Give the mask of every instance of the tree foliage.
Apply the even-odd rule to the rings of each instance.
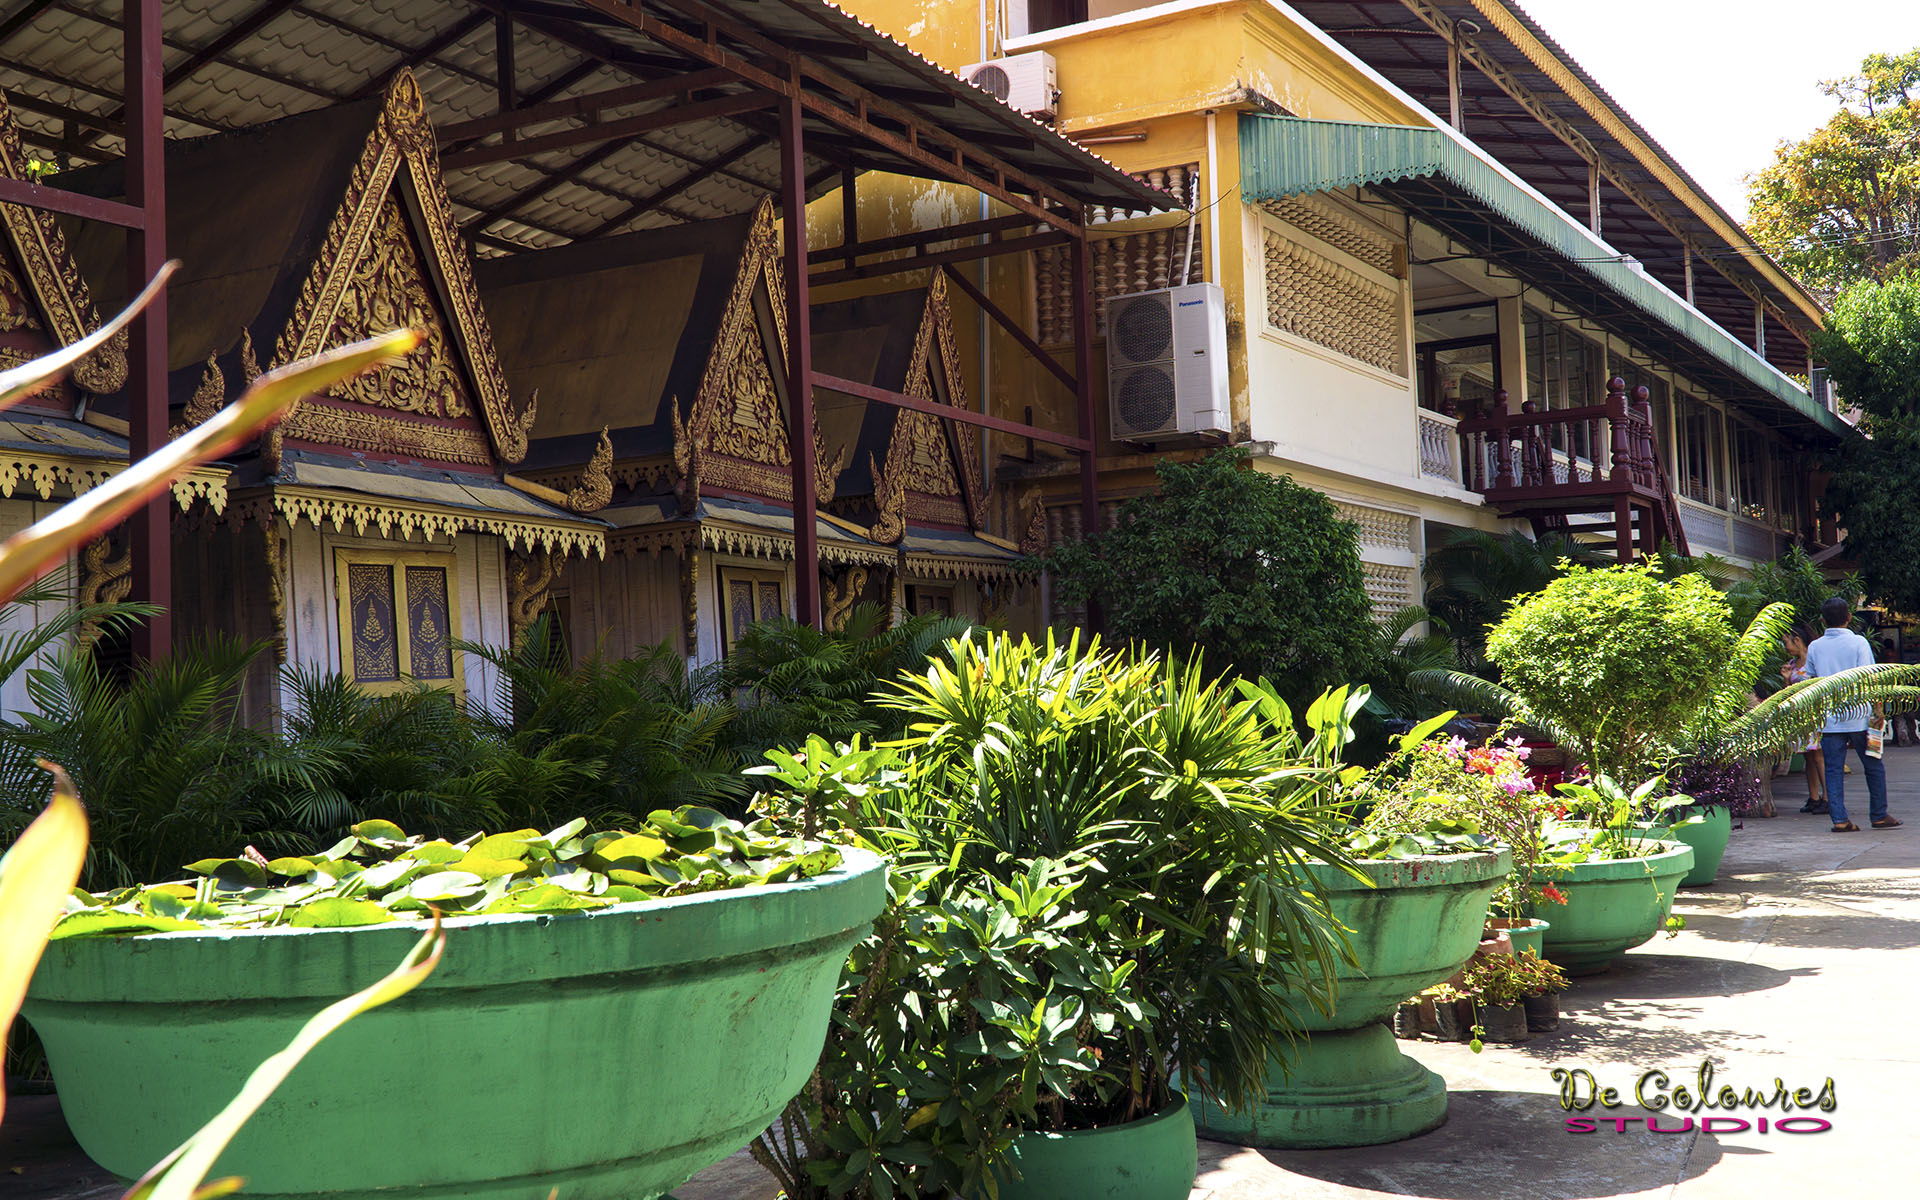
[[[1548,533],[1536,539],[1518,530],[1497,534],[1479,530],[1459,530],[1429,553],[1423,565],[1427,610],[1452,634],[1462,663],[1470,670],[1483,671],[1487,633],[1504,617],[1517,598],[1537,592],[1564,573],[1567,563],[1597,567],[1604,560],[1600,554],[1562,533]]]
[[[1821,83],[1821,91],[1841,104],[1838,112],[1804,140],[1780,143],[1773,163],[1749,178],[1749,228],[1756,241],[1809,284],[1830,296],[1859,280],[1888,280],[1920,259],[1920,51],[1868,56],[1857,74]]]
[[[1229,449],[1190,465],[1164,461],[1158,465],[1159,491],[1126,502],[1117,527],[1095,538],[1061,547],[1046,560],[1069,604],[1098,599],[1111,635],[1184,656],[1202,650],[1210,669],[1274,678],[1290,700],[1300,702],[1363,671],[1369,665],[1372,615],[1359,560],[1357,530],[1326,496],[1287,477],[1249,469],[1247,452]]]
[[[1920,508],[1920,274],[1880,283],[1862,283],[1848,290],[1835,305],[1828,328],[1816,336],[1816,353],[1827,360],[1838,391],[1862,412],[1861,428],[1869,437],[1844,439],[1829,461],[1834,473],[1821,503],[1846,528],[1849,553],[1857,564],[1865,589],[1903,611],[1920,611],[1920,525],[1913,516]]]

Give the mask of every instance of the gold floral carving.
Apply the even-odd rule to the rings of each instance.
[[[689,656],[698,654],[698,612],[699,548],[689,545],[680,554],[680,579],[683,608],[683,630],[685,638],[684,652]]]
[[[0,334],[24,331],[42,332],[43,328],[34,313],[33,305],[26,295],[19,280],[11,270],[0,264]]]
[[[287,660],[287,627],[286,594],[288,547],[286,538],[281,532],[277,521],[268,518],[263,523],[267,584],[269,596],[273,645],[276,662],[283,665]]]
[[[511,644],[518,646],[526,631],[546,607],[553,587],[561,575],[565,554],[534,549],[510,554],[506,564],[507,602]]]
[[[303,519],[318,528],[342,532],[351,529],[357,537],[375,533],[382,537],[406,541],[419,537],[428,541],[465,532],[501,537],[509,549],[537,549],[605,558],[606,531],[594,524],[516,518],[484,510],[446,510],[392,500],[353,500],[333,493],[300,491],[277,486],[267,493],[252,495],[234,506],[234,521],[280,517],[296,527]]]
[[[101,324],[87,285],[73,259],[53,213],[16,204],[0,205],[0,219],[25,279],[46,318],[49,333],[54,342],[63,346],[81,339]],[[117,392],[128,378],[127,335],[123,330],[75,366],[71,376],[82,389],[99,394]],[[8,179],[27,180],[26,157],[12,112],[0,99],[0,170]]]
[[[132,551],[130,541],[116,558],[113,552],[113,537],[110,533],[89,543],[81,551],[77,604],[83,607],[115,603],[125,600],[131,592]],[[81,625],[75,637],[81,646],[91,646],[100,636],[102,628],[99,620],[89,620]]]
[[[225,376],[218,364],[218,352],[209,354],[203,376],[184,409],[182,423],[171,426],[170,437],[178,438],[189,429],[203,423],[219,412],[229,399]],[[250,331],[242,331],[239,353],[243,385],[250,385],[262,374],[253,349]]]
[[[581,475],[579,483],[567,492],[567,504],[572,511],[584,514],[593,512],[605,507],[612,499],[614,481],[612,472],[613,450],[608,427],[603,426],[599,441],[593,454]]]
[[[1043,495],[1036,487],[1029,489],[1026,499],[1027,522],[1019,542],[1019,549],[1025,555],[1038,555],[1048,547],[1047,515]]]
[[[291,431],[295,437],[377,454],[390,453],[445,462],[490,466],[493,460],[485,433],[468,427],[444,425],[360,410],[310,404],[301,408],[299,426]],[[278,471],[277,460],[270,469]]]
[[[455,357],[464,366],[495,457],[512,464],[525,458],[531,411],[513,412],[505,378],[437,164],[433,133],[416,79],[404,69],[390,82],[382,115],[354,167],[348,188],[272,355],[275,366],[323,351],[350,335],[430,316],[428,344],[399,369],[400,383],[390,386],[391,371],[371,376],[352,397],[387,407],[451,417],[470,411],[464,386],[456,395],[447,385],[460,379]],[[415,456],[472,462],[472,430],[457,426],[419,426],[405,445],[370,447]],[[285,436],[332,442],[331,428],[314,424],[323,404],[299,404],[271,437],[266,451],[269,469],[277,469],[279,444]],[[404,166],[421,221],[422,245],[413,242],[395,185]],[[365,440],[405,427],[362,422],[358,429]]]

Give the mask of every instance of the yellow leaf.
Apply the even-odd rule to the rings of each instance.
[[[85,810],[70,779],[60,767],[43,761],[40,765],[54,774],[53,800],[0,859],[0,1044],[19,1008],[50,933],[64,911],[66,899],[79,878],[89,841]],[[0,1117],[4,1117],[4,1089],[0,1089]]]

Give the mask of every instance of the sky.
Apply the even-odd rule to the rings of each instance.
[[[1573,0],[1517,0],[1522,7],[1731,214],[1743,220],[1747,210],[1743,177],[1769,164],[1780,139],[1798,139],[1821,125],[1838,107],[1816,87],[1820,81],[1855,72],[1867,53],[1905,52],[1920,46],[1920,0]]]

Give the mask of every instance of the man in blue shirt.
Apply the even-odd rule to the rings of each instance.
[[[1871,826],[1878,829],[1898,828],[1902,823],[1888,814],[1884,759],[1867,755],[1869,714],[1868,706],[1831,710],[1824,727],[1822,741],[1830,816],[1834,832],[1856,832],[1859,828],[1848,819],[1844,798],[1844,769],[1846,749],[1852,747],[1861,762],[1869,793]],[[1808,645],[1806,667],[1809,676],[1828,677],[1856,667],[1874,665],[1875,657],[1869,640],[1849,630],[1850,606],[1842,597],[1828,599],[1821,609],[1826,628],[1824,635]]]

